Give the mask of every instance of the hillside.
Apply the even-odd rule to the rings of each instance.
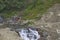
[[[60,0],[16,0],[18,1],[14,0],[13,1],[11,0],[0,0],[0,15],[4,16],[4,17],[8,18],[16,14],[17,14],[21,15],[21,10],[23,12],[21,17],[24,19],[31,19],[40,18],[47,10],[48,8],[49,10],[49,6],[50,8],[53,4],[58,3],[60,3]]]

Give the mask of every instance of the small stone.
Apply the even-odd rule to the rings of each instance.
[[[53,12],[50,12],[51,15],[53,15]]]
[[[56,33],[60,33],[60,30],[59,29],[55,30],[58,32]]]
[[[60,13],[57,15],[60,16]]]

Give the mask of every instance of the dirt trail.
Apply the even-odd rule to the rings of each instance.
[[[2,28],[4,29],[0,29],[0,40],[20,40],[20,39],[17,33],[13,31],[9,31],[11,30],[8,28]]]

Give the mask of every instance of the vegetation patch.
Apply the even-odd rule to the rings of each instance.
[[[45,15],[45,13],[47,10],[48,9],[54,4],[56,3],[60,3],[60,0],[12,0],[14,1],[10,0],[0,0],[0,15],[1,13],[4,17],[8,18],[16,14],[21,14],[18,12],[22,11],[23,13],[22,18],[25,19],[35,19],[41,17],[44,13]]]

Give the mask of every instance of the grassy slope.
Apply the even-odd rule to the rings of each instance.
[[[32,0],[34,1],[29,4],[24,6],[26,6],[26,7],[24,11],[23,18],[24,19],[34,19],[40,17],[45,13],[43,12],[46,12],[48,8],[52,6],[53,4],[57,2],[60,3],[60,0]],[[5,17],[9,17],[13,15],[18,14],[16,10],[14,11],[11,10],[11,11],[6,14],[4,14]],[[39,15],[39,16],[38,17],[38,15]]]
[[[36,2],[32,3],[29,5],[28,6],[25,10],[24,13],[24,17],[25,15],[24,19],[32,19],[40,17],[45,13],[43,12],[46,12],[48,8],[52,6],[54,3],[58,1],[59,3],[60,1],[60,0],[36,0]],[[39,16],[38,17],[38,15],[39,15]]]

